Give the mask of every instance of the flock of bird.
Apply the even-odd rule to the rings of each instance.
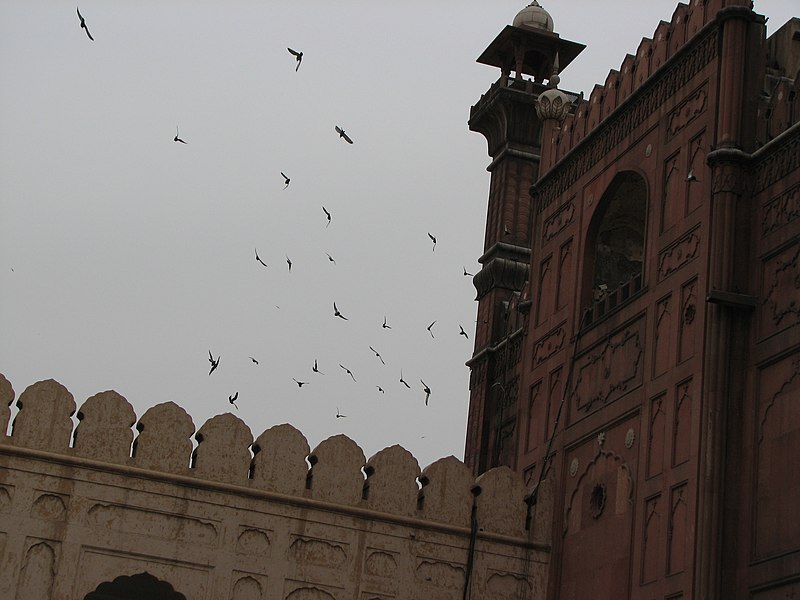
[[[215,357],[209,349],[208,360],[210,364],[209,377],[220,367],[221,359],[220,354]],[[296,63],[294,71],[298,72],[304,56],[303,52],[287,48],[290,55],[294,57]],[[354,144],[353,140],[341,126],[337,125],[333,128],[340,138],[350,145]],[[85,19],[78,8],[77,13],[81,28],[90,40],[95,41],[89,30]],[[420,378],[421,389],[424,394],[424,404],[428,405],[432,393],[431,388]],[[333,317],[348,322],[348,317],[343,314],[334,300],[333,305]],[[353,371],[343,364],[337,364],[346,375],[350,377],[354,383],[358,381]],[[321,376],[326,374],[319,367],[318,361],[315,357],[310,371],[316,375]],[[228,403],[238,410],[237,401],[239,397],[239,391],[228,396]],[[326,219],[326,228],[330,226],[332,221],[332,213],[322,205],[322,210]],[[384,358],[371,344],[369,348],[382,365],[387,366]],[[173,141],[177,143],[188,144],[187,140],[181,139],[179,127],[176,125],[176,131]],[[312,382],[292,377],[292,381],[301,389]],[[257,247],[255,253],[255,259],[263,268],[269,268],[267,263],[260,256]],[[402,369],[400,369],[399,383],[407,389],[413,388],[404,378]],[[291,178],[280,170],[285,190],[290,186]],[[428,232],[428,236],[432,244],[432,252],[436,249],[437,239],[432,233]],[[433,328],[437,321],[435,320],[426,328],[431,338],[435,339]],[[385,330],[392,330],[385,315],[381,327]],[[459,335],[469,339],[467,332],[459,324]],[[293,263],[287,254],[286,261],[289,273],[291,273]],[[347,417],[336,407],[336,419]],[[377,391],[385,395],[385,388],[376,384]],[[255,366],[260,364],[254,356],[248,357]],[[473,276],[464,266],[463,273],[464,277]],[[335,265],[336,261],[330,254],[326,253],[328,260]]]

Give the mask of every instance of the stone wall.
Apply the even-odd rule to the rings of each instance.
[[[139,419],[126,399],[112,390],[88,398],[77,412],[78,424],[73,431],[74,398],[66,388],[52,379],[33,384],[20,395],[10,437],[5,435],[15,394],[9,381],[0,376],[0,599],[83,599],[102,586],[136,586],[148,578],[170,592],[162,598],[206,598],[322,600],[326,599],[463,598],[466,584],[473,598],[543,598],[546,590],[552,508],[548,481],[541,485],[534,503],[519,476],[504,466],[474,478],[465,464],[451,456],[437,461],[421,471],[416,459],[401,446],[390,446],[366,460],[362,450],[345,435],[332,436],[311,450],[304,436],[289,424],[273,426],[255,438],[246,424],[229,412],[207,420],[196,433],[191,417],[172,401],[151,407]]]

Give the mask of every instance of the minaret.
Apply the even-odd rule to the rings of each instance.
[[[531,249],[533,241],[530,187],[537,179],[540,160],[542,124],[536,112],[536,99],[547,89],[542,82],[553,73],[557,60],[563,69],[584,49],[584,45],[561,39],[553,30],[553,20],[535,0],[517,14],[512,25],[506,26],[479,57],[477,62],[500,68],[501,76],[470,110],[469,129],[485,135],[491,160],[487,169],[491,174],[484,251],[478,262],[483,266],[473,279],[479,304],[473,357],[467,363],[471,370],[470,385],[470,403],[465,454],[465,461],[477,474],[502,462],[502,439],[514,426],[516,397],[515,366],[519,357],[520,327],[512,327],[508,307],[527,284]]]

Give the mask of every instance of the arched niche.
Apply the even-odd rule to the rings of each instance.
[[[128,576],[119,576],[112,581],[100,583],[96,589],[85,596],[83,600],[187,600],[184,595],[175,591],[169,583],[160,580],[146,572]]]
[[[624,171],[617,174],[600,199],[589,226],[585,248],[584,272],[581,299],[584,307],[615,297],[614,305],[639,290],[642,284],[645,249],[648,195],[646,181],[640,174],[633,171]]]

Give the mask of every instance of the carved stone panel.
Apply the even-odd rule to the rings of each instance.
[[[678,363],[682,362],[694,356],[695,350],[695,342],[699,319],[699,312],[697,296],[697,280],[693,279],[681,287],[681,300],[679,320],[680,325],[679,330],[679,342]]]
[[[266,598],[267,584],[267,577],[251,574],[246,574],[238,571],[233,573],[233,578],[230,596],[231,600],[263,600]]]
[[[47,598],[52,598],[52,594],[55,577],[58,567],[57,544],[50,541],[28,540],[27,548],[20,573],[15,600],[41,600]]]
[[[653,373],[654,377],[659,377],[668,371],[671,367],[674,361],[673,356],[673,323],[672,318],[673,306],[672,296],[668,295],[656,304],[655,317],[655,335],[653,347]]]
[[[42,520],[56,522],[61,522],[66,520],[67,516],[67,503],[70,497],[47,493],[40,493],[30,508],[30,516]]]
[[[551,315],[553,311],[554,305],[555,288],[554,283],[555,277],[553,265],[553,258],[550,256],[541,262],[539,273],[539,280],[537,292],[537,304],[536,323],[539,324]]]
[[[575,378],[574,389],[571,395],[571,404],[574,408],[573,421],[578,420],[621,397],[642,384],[643,376],[643,356],[645,347],[644,318],[640,317],[633,322],[615,331],[578,357],[575,362]]]
[[[800,184],[791,187],[766,203],[762,210],[761,235],[766,236],[799,218],[800,218]]]
[[[692,439],[691,441],[693,390],[693,381],[690,379],[677,385],[675,393],[674,415],[672,449],[672,466],[676,466],[688,461],[691,454]]]
[[[797,458],[800,454],[800,356],[796,353],[761,369],[758,378],[758,406],[756,436],[756,455],[755,558],[762,558],[800,549],[800,521],[797,517],[797,508],[800,504],[800,480],[797,476]],[[777,495],[772,491],[778,487],[783,491]]]
[[[704,130],[693,138],[689,144],[689,161],[687,174],[692,173],[696,179],[686,182],[687,191],[686,214],[690,214],[701,207],[708,193],[704,180],[706,176],[705,159],[708,150],[706,140],[707,136]]]
[[[666,404],[665,406],[666,394],[663,393],[650,400],[649,421],[649,427],[646,463],[646,474],[648,478],[658,475],[663,472],[664,460],[665,442]]]
[[[668,140],[674,137],[691,123],[705,111],[708,104],[708,97],[707,84],[704,84],[701,88],[692,93],[683,101],[678,106],[668,117],[667,136]]]
[[[662,529],[662,518],[661,495],[656,495],[646,500],[644,504],[644,516],[642,548],[641,583],[645,584],[656,580],[662,575],[664,557]]]
[[[680,151],[666,159],[663,169],[661,209],[660,232],[666,232],[681,219],[684,205],[685,175],[681,177],[682,171],[682,164]]]
[[[667,573],[671,575],[684,571],[686,565],[687,543],[692,540],[687,540],[689,520],[687,504],[688,498],[687,484],[682,484],[672,489],[670,495],[669,534],[667,538],[668,550],[667,554],[668,558]]]
[[[526,444],[526,451],[530,452],[536,448],[543,441],[545,434],[545,426],[546,410],[545,399],[542,390],[542,382],[540,381],[531,387],[529,393]]]
[[[794,244],[767,259],[764,264],[764,279],[762,295],[764,299],[761,310],[761,320],[762,336],[766,337],[800,323],[800,244]]]
[[[659,253],[658,264],[658,280],[661,281],[687,264],[692,260],[698,256],[700,244],[700,237],[698,229],[695,228],[668,246]]]
[[[543,224],[543,244],[545,244],[553,239],[569,225],[573,222],[576,213],[574,197],[565,204],[556,210],[555,213],[546,219]]]
[[[572,238],[561,246],[559,257],[558,290],[557,294],[556,307],[558,310],[575,298],[574,290],[575,286],[573,272],[574,255],[573,248],[574,244]]]
[[[172,514],[141,509],[130,506],[96,503],[86,512],[86,525],[128,535],[147,536],[187,544],[216,548],[218,540],[218,525],[208,521],[177,514]]]
[[[532,368],[535,368],[562,349],[566,336],[566,322],[562,322],[557,327],[550,331],[534,344]]]

